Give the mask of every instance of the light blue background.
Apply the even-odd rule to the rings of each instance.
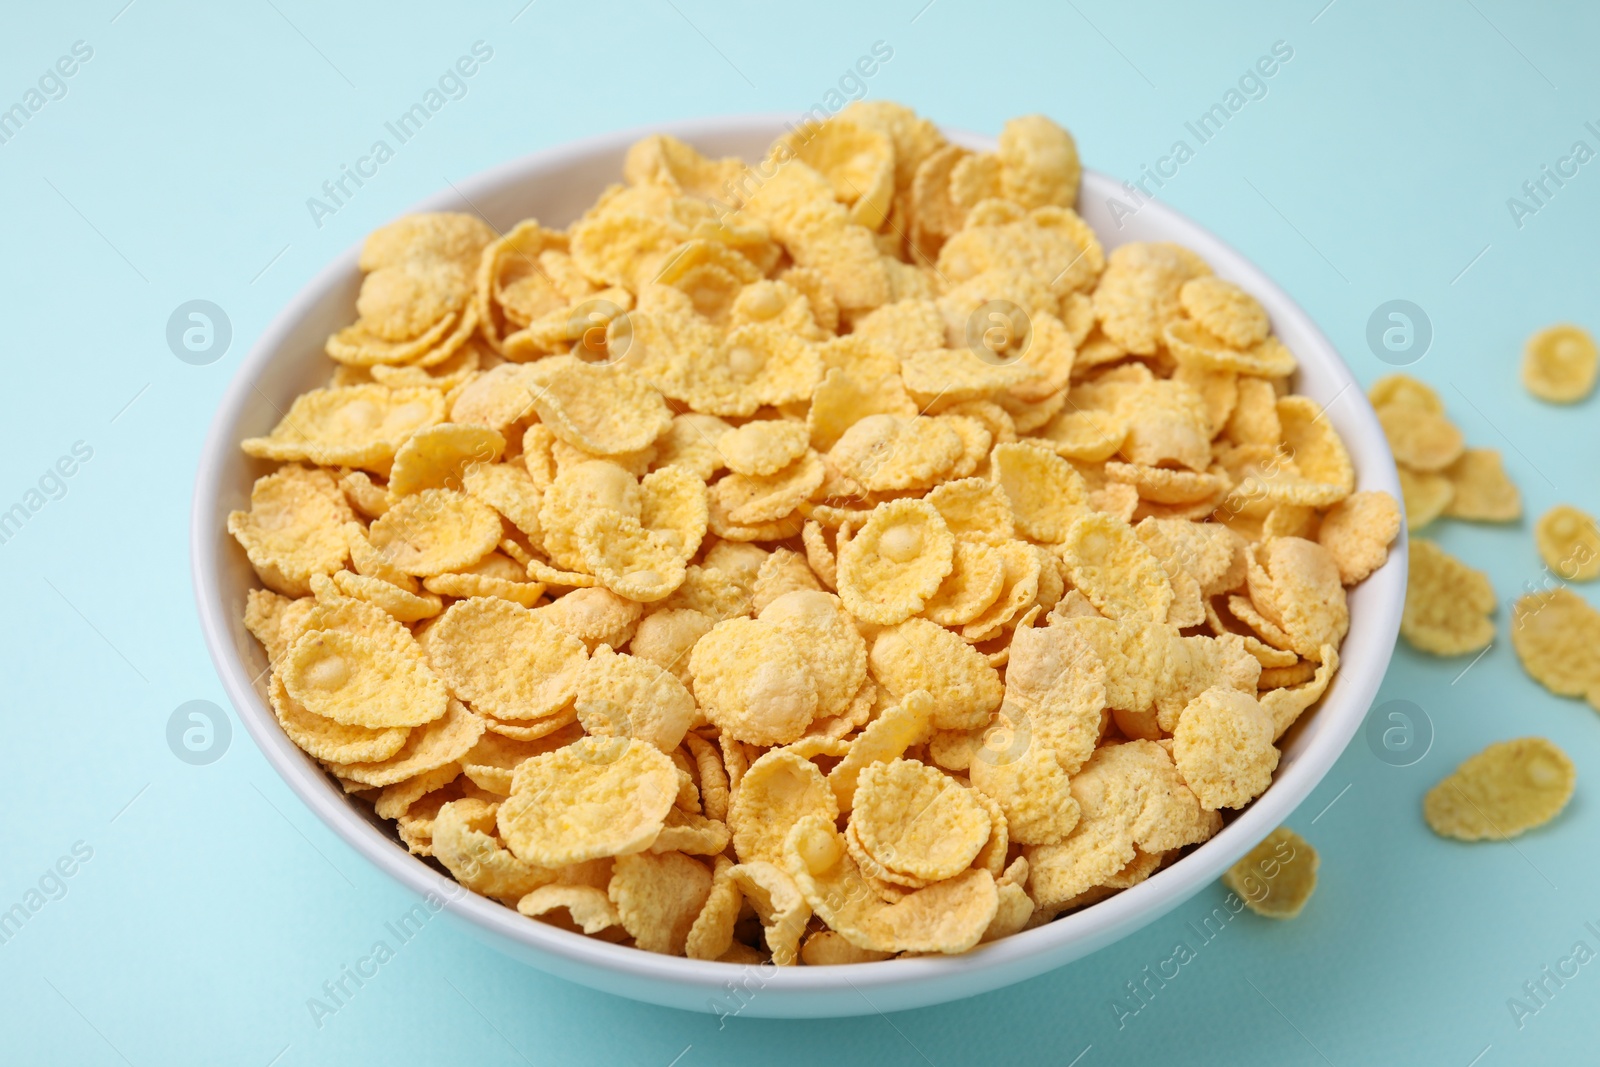
[[[0,153],[0,295],[6,368],[0,509],[11,506],[79,439],[94,455],[0,552],[4,752],[0,760],[0,908],[8,907],[80,839],[94,855],[0,952],[0,1059],[15,1064],[608,1063],[1119,1063],[1534,1063],[1593,1052],[1600,963],[1587,966],[1519,1031],[1505,1002],[1600,922],[1600,726],[1587,706],[1551,696],[1524,677],[1504,635],[1509,601],[1544,576],[1528,527],[1443,523],[1429,535],[1492,575],[1501,603],[1499,640],[1477,665],[1398,651],[1380,698],[1416,701],[1437,730],[1431,753],[1409,769],[1384,765],[1360,737],[1291,821],[1322,853],[1322,883],[1303,917],[1287,924],[1242,915],[1121,1031],[1109,1001],[1222,897],[1212,889],[1139,934],[1055,974],[969,1002],[892,1016],[796,1024],[678,1014],[569,986],[506,960],[445,923],[432,923],[319,1030],[305,1002],[413,902],[324,829],[283,787],[238,726],[221,761],[190,767],[167,749],[167,717],[191,698],[226,703],[201,643],[189,583],[187,519],[196,454],[223,386],[266,321],[329,258],[415,200],[494,163],[593,132],[699,115],[809,107],[878,39],[894,48],[868,95],[904,101],[947,124],[994,132],[1009,115],[1043,110],[1071,127],[1089,166],[1134,177],[1279,39],[1295,56],[1161,193],[1274,274],[1331,336],[1364,382],[1386,370],[1365,345],[1366,319],[1381,301],[1405,297],[1427,309],[1436,337],[1414,372],[1438,387],[1472,444],[1501,449],[1532,517],[1562,499],[1597,511],[1595,402],[1559,409],[1535,403],[1516,381],[1520,343],[1536,327],[1567,318],[1594,329],[1600,162],[1592,162],[1519,230],[1504,201],[1600,121],[1600,9],[1491,0],[1395,5],[1372,0],[1011,7],[969,0],[805,4],[778,14],[696,0],[603,3],[345,4],[258,0],[226,5],[104,1],[9,7],[0,39],[0,106],[7,106],[78,39],[94,56]],[[1558,821],[1511,844],[1460,845],[1432,837],[1419,818],[1421,793],[1486,742],[1531,733],[1552,737],[1579,765],[1578,795]],[[454,101],[319,230],[304,203],[480,38],[495,54]],[[163,339],[170,311],[193,297],[217,301],[232,319],[233,347],[209,367],[180,363]]]

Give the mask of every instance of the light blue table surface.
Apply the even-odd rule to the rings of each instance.
[[[1129,939],[1054,974],[966,1002],[885,1017],[789,1023],[674,1013],[571,986],[511,962],[445,923],[431,924],[319,1028],[306,1003],[413,901],[324,829],[280,783],[235,720],[223,757],[204,766],[180,762],[166,740],[169,716],[190,699],[226,703],[202,644],[189,580],[187,523],[193,472],[211,412],[240,359],[276,310],[331,257],[417,199],[506,158],[600,131],[708,114],[807,108],[879,41],[893,52],[863,90],[911,104],[945,124],[994,132],[1009,115],[1042,110],[1072,128],[1088,165],[1133,179],[1183,138],[1195,153],[1158,194],[1244,250],[1304,305],[1365,383],[1387,370],[1366,343],[1368,317],[1385,300],[1413,300],[1432,322],[1432,346],[1410,369],[1437,387],[1472,444],[1500,449],[1533,517],[1560,500],[1598,511],[1595,404],[1542,406],[1518,385],[1523,338],[1556,319],[1595,327],[1600,161],[1562,163],[1578,140],[1600,151],[1600,8],[1487,0],[1398,5],[1359,0],[1177,4],[810,3],[770,12],[702,1],[322,5],[296,0],[212,4],[109,0],[8,6],[0,20],[0,106],[40,104],[0,147],[0,339],[5,355],[0,511],[22,502],[29,517],[0,544],[0,579],[9,593],[0,645],[0,906],[40,904],[0,948],[0,1060],[8,1064],[617,1063],[921,1063],[1512,1064],[1593,1059],[1600,964],[1583,965],[1518,1022],[1507,1003],[1581,941],[1599,949],[1600,726],[1588,706],[1549,695],[1524,676],[1504,634],[1510,600],[1547,579],[1524,521],[1501,527],[1442,522],[1429,534],[1494,578],[1501,636],[1476,665],[1398,650],[1379,699],[1414,701],[1433,725],[1431,751],[1411,767],[1386,765],[1360,736],[1290,822],[1322,853],[1321,885],[1301,919],[1281,924],[1242,914],[1120,1029],[1112,1001],[1222,896],[1213,888]],[[1486,742],[1535,732],[1555,740],[1578,763],[1578,793],[1559,820],[1510,844],[1462,845],[1433,837],[1418,813],[1424,790]],[[478,41],[493,52],[455,98],[319,226],[306,205]],[[165,339],[169,314],[190,299],[214,300],[232,323],[231,347],[208,366],[179,361]],[[1278,41],[1293,55],[1205,145],[1185,130]],[[1521,189],[1547,166],[1577,172],[1532,202]]]

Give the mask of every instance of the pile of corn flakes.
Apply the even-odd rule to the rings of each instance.
[[[336,370],[244,450],[275,465],[228,524],[266,587],[250,595],[245,620],[270,657],[269,700],[287,735],[463,885],[543,922],[649,951],[722,961],[828,964],[970,950],[1135,885],[1210,836],[1271,784],[1283,736],[1329,687],[1349,623],[1346,591],[1384,563],[1400,510],[1387,494],[1356,491],[1350,455],[1314,401],[1288,391],[1296,365],[1257,300],[1176,244],[1128,244],[1108,252],[1074,209],[1081,170],[1073,138],[1039,115],[1008,122],[993,154],[949,144],[932,123],[893,103],[863,103],[780,138],[763,166],[711,159],[665,135],[632,146],[619,184],[564,230],[525,220],[503,235],[465,214],[407,216],[367,238],[357,321],[327,341]],[[1291,914],[1315,879],[1310,866],[1277,908]]]

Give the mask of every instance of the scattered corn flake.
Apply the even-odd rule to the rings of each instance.
[[[485,721],[467,709],[459,701],[451,699],[445,715],[410,731],[404,744],[390,756],[380,761],[361,763],[342,763],[329,761],[330,768],[341,777],[371,786],[389,786],[447,766],[454,769],[437,784],[454,778],[459,771],[458,761],[474,746],[486,729]]]
[[[1282,628],[1292,649],[1303,657],[1314,658],[1325,644],[1337,647],[1349,628],[1349,610],[1340,572],[1331,554],[1318,543],[1295,537],[1275,537],[1257,545],[1248,570],[1251,599],[1264,616]]]
[[[653,853],[680,852],[687,855],[719,856],[729,847],[730,830],[723,822],[711,819],[701,814],[686,811],[675,806],[668,814],[663,829],[649,849]]]
[[[1312,660],[1297,659],[1295,663],[1279,667],[1263,668],[1258,679],[1258,689],[1264,693],[1269,690],[1300,685],[1312,679],[1319,664]]]
[[[738,213],[741,218],[753,215],[768,225],[774,238],[786,247],[799,266],[816,269],[826,280],[831,294],[841,309],[871,309],[889,301],[889,282],[869,229],[852,221],[848,209],[835,199],[830,181],[799,159],[773,154],[772,177],[754,191]]]
[[[1306,710],[1322,698],[1333,678],[1339,664],[1338,652],[1331,646],[1325,646],[1319,653],[1320,661],[1310,679],[1302,683],[1261,692],[1258,699],[1272,718],[1274,725],[1274,742],[1281,738]],[[1273,668],[1263,668],[1263,676]]]
[[[1307,480],[1336,488],[1338,500],[1352,492],[1355,486],[1354,469],[1348,453],[1329,420],[1323,418],[1324,410],[1308,397],[1286,396],[1277,400],[1277,411],[1284,447],[1288,451],[1299,474]],[[1319,501],[1317,506],[1327,506]]]
[[[785,594],[797,591],[821,591],[821,584],[803,555],[786,548],[776,548],[763,563],[752,592],[751,610],[758,614],[768,605]]]
[[[1130,462],[1151,467],[1174,462],[1191,470],[1204,471],[1212,464],[1210,416],[1203,399],[1193,388],[1181,381],[1170,379],[1155,379],[1130,392],[1118,406],[1118,412],[1128,427],[1118,453]]]
[[[714,960],[719,958],[731,948],[734,942],[735,925],[740,915],[744,899],[740,889],[731,876],[734,864],[726,858],[719,856],[715,861],[711,885],[706,901],[686,937],[685,952],[688,958]]]
[[[1076,202],[1081,169],[1075,141],[1069,132],[1044,115],[1029,115],[1007,120],[998,139],[1001,193],[1009,200],[1027,209],[1050,205],[1071,208]]]
[[[1078,823],[1079,811],[1070,791],[1069,777],[1052,750],[1042,743],[1035,745],[1026,733],[1016,729],[1004,735],[1010,739],[1005,748],[997,750],[986,745],[975,753],[969,771],[973,786],[994,800],[1004,815],[1010,841],[1022,845],[1039,845],[1061,842]]]
[[[1432,414],[1443,415],[1445,411],[1442,400],[1433,388],[1420,380],[1405,374],[1392,374],[1377,379],[1368,390],[1369,401],[1375,409],[1387,406],[1410,407]]]
[[[1571,797],[1577,773],[1570,758],[1553,743],[1541,737],[1524,737],[1492,744],[1468,759],[1424,796],[1423,815],[1436,834],[1465,841],[1509,839],[1555,819]]]
[[[1421,529],[1445,513],[1454,497],[1455,485],[1446,474],[1435,472],[1415,472],[1403,466],[1398,468],[1407,525],[1412,530]]]
[[[542,528],[540,521],[542,494],[536,482],[524,466],[509,463],[482,463],[468,467],[462,480],[462,486],[468,494],[488,505],[509,521],[535,546],[542,544]]]
[[[1456,656],[1479,650],[1494,640],[1494,626],[1490,617],[1497,605],[1494,590],[1487,576],[1447,554],[1433,542],[1422,538],[1414,538],[1410,541],[1408,583],[1401,627],[1402,635],[1419,650],[1442,656]]]
[[[338,571],[332,577],[333,584],[345,595],[374,603],[399,621],[409,623],[436,616],[443,610],[442,600],[431,592],[420,594],[409,591],[384,579],[356,574],[349,571]],[[313,582],[322,580],[324,576],[316,575]]]
[[[685,745],[693,755],[698,773],[698,787],[700,791],[704,813],[709,818],[726,821],[730,799],[729,779],[718,748],[696,734],[690,733],[685,736]]]
[[[1570,324],[1559,324],[1544,329],[1531,336],[1525,346],[1521,372],[1523,384],[1535,397],[1553,403],[1574,403],[1587,397],[1593,389],[1600,366],[1600,353],[1592,336],[1583,328]]]
[[[959,953],[975,946],[993,918],[998,905],[994,880],[987,870],[973,870],[907,895],[897,904],[883,904],[849,857],[842,837],[820,816],[810,816],[794,826],[786,846],[785,863],[813,911],[837,932],[859,948],[882,951]]]
[[[657,451],[653,466],[657,470],[676,465],[687,469],[702,481],[708,481],[724,466],[718,447],[721,437],[732,429],[728,424],[716,416],[690,412],[674,416],[668,430],[656,441]]]
[[[916,691],[900,698],[898,703],[885,709],[875,717],[855,739],[848,754],[828,773],[828,783],[836,796],[839,812],[850,811],[861,771],[868,765],[897,758],[913,745],[925,742],[931,734],[933,703],[931,695],[925,691]]]
[[[757,476],[774,474],[805,454],[809,446],[809,435],[804,424],[785,420],[762,420],[748,423],[721,436],[716,445],[725,464],[737,474]]]
[[[1194,253],[1175,245],[1158,243],[1130,243],[1118,247],[1107,258],[1107,266],[1093,295],[1096,312],[1106,336],[1133,354],[1154,355],[1163,328],[1181,314],[1179,294],[1184,283],[1193,278],[1211,274],[1210,268]]]
[[[823,461],[816,453],[807,451],[790,464],[769,475],[727,474],[713,485],[710,492],[713,503],[732,523],[745,526],[757,526],[786,519],[822,485],[825,475]]]
[[[584,462],[562,469],[542,498],[539,519],[544,547],[553,564],[570,571],[582,571],[584,567],[582,554],[576,542],[576,530],[583,519],[601,510],[615,512],[636,520],[642,517],[642,498],[637,480],[626,470],[613,462],[597,460]]]
[[[571,736],[576,723],[574,711],[569,707],[557,713],[540,719],[520,722],[507,722],[484,715],[487,731],[515,740],[524,741],[534,741],[546,738],[564,738],[569,741],[576,738]]]
[[[542,377],[535,386],[531,403],[543,422],[562,441],[596,455],[628,453],[646,447],[668,430],[673,416],[662,397],[650,386],[617,368],[588,366],[576,361]]]
[[[1300,914],[1316,887],[1319,856],[1310,844],[1289,828],[1280,826],[1271,833],[1224,873],[1222,880],[1256,914],[1275,919],[1292,919]]]
[[[582,728],[570,723],[570,729],[559,730],[540,738],[529,740],[513,739],[492,731],[486,731],[469,751],[460,758],[462,773],[482,790],[500,797],[509,796],[515,768],[524,760],[559,748],[582,736]]]
[[[601,510],[581,520],[574,539],[583,559],[585,570],[594,574],[601,584],[619,596],[641,603],[662,601],[681,585],[686,575],[686,555],[682,550],[681,538],[673,531],[660,532],[646,529],[637,519],[612,511]]]
[[[1558,695],[1583,697],[1600,710],[1600,615],[1581,597],[1564,587],[1523,596],[1514,606],[1510,633],[1512,644],[1525,670],[1539,683]]]
[[[363,516],[370,519],[379,517],[386,511],[390,503],[386,487],[379,487],[367,472],[358,470],[350,470],[339,476],[339,485],[351,507]]]
[[[668,608],[654,611],[640,619],[628,647],[630,653],[676,675],[680,681],[688,681],[689,653],[697,641],[715,625],[716,620],[702,612],[687,608]]]
[[[823,451],[830,451],[854,425],[871,416],[881,415],[906,419],[918,415],[918,408],[900,381],[897,370],[890,376],[870,377],[840,368],[832,368],[827,371],[813,393],[806,423],[813,448]]]
[[[1010,647],[999,733],[986,738],[975,759],[988,762],[1002,761],[1018,744],[1037,744],[1049,748],[1064,770],[1074,774],[1088,759],[1100,739],[1107,700],[1106,669],[1093,643],[1082,632],[1063,627],[1018,627]]]
[[[1379,421],[1388,440],[1397,462],[1415,471],[1424,472],[1442,472],[1462,455],[1465,445],[1461,431],[1444,416],[1415,408],[1386,406],[1377,410]]]
[[[1442,473],[1454,484],[1454,494],[1443,512],[1447,516],[1475,521],[1512,522],[1521,516],[1521,496],[1516,486],[1505,473],[1499,452],[1493,449],[1468,449]]]
[[[753,908],[762,926],[766,943],[775,965],[784,966],[795,964],[800,956],[799,940],[806,932],[812,909],[792,877],[785,871],[781,859],[771,862],[760,860],[739,863],[731,869],[730,875],[745,901]]]
[[[269,436],[247,439],[240,444],[245,453],[260,458],[359,467],[385,475],[399,447],[412,433],[445,420],[445,401],[438,391],[430,388],[395,389],[374,384],[308,391],[298,396]]]
[[[926,500],[937,510],[951,532],[959,539],[996,545],[1011,541],[1015,535],[1012,507],[1003,486],[986,479],[973,477],[944,482],[930,492]]]
[[[499,597],[531,609],[537,605],[545,589],[542,583],[527,580],[527,569],[499,551],[491,553],[465,571],[434,576],[424,580],[423,587],[431,593],[463,599],[474,597]]]
[[[1152,741],[1139,740],[1102,746],[1072,781],[1072,793],[1081,815],[1071,834],[1059,843],[1034,846],[1023,851],[1030,864],[1028,888],[1041,913],[1056,914],[1078,896],[1114,877],[1136,858],[1138,851],[1159,852],[1205,841],[1221,827],[1221,817],[1202,808],[1162,746]]]
[[[713,491],[708,496],[708,530],[722,540],[728,542],[783,541],[798,535],[806,518],[797,508],[779,519],[755,524],[742,524],[732,519],[722,494]],[[767,495],[751,501],[758,506],[771,506],[782,498]],[[791,484],[784,490],[792,495],[795,486]],[[803,466],[806,460],[801,460],[795,466]]]
[[[1568,581],[1589,581],[1600,575],[1600,528],[1593,517],[1571,505],[1561,504],[1552,508],[1539,519],[1534,530],[1535,542],[1542,559],[1559,578]]]

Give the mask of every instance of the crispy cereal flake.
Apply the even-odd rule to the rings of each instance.
[[[1570,798],[1577,782],[1573,762],[1556,745],[1541,737],[1525,737],[1493,744],[1468,759],[1424,796],[1424,817],[1436,834],[1465,841],[1509,839],[1555,819]]]

